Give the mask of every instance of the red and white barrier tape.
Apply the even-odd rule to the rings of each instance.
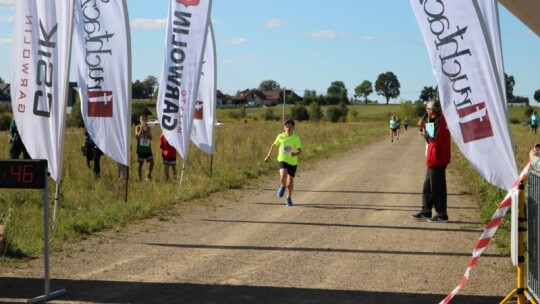
[[[448,304],[453,298],[466,284],[471,270],[487,247],[495,233],[498,229],[505,215],[512,205],[512,198],[514,193],[518,191],[518,187],[521,181],[524,181],[529,169],[530,163],[528,163],[522,171],[518,178],[501,203],[488,223],[485,229],[477,243],[473,252],[472,257],[465,272],[458,285],[446,298],[442,300],[439,304]]]

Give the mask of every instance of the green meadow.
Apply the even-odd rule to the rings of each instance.
[[[213,157],[205,154],[194,146],[190,145],[183,183],[165,181],[157,138],[161,134],[158,126],[152,128],[154,137],[152,145],[155,162],[152,182],[138,181],[134,131],[132,131],[131,162],[127,205],[124,200],[126,181],[118,178],[116,163],[104,155],[101,161],[101,179],[95,179],[80,151],[84,139],[83,130],[78,128],[67,128],[65,137],[61,193],[58,205],[55,229],[51,233],[51,251],[61,250],[63,244],[77,241],[103,230],[119,230],[142,219],[154,217],[165,221],[183,208],[172,208],[178,204],[184,204],[220,191],[240,188],[248,182],[261,176],[275,173],[277,167],[275,163],[266,164],[263,159],[276,135],[283,130],[281,120],[282,107],[276,106],[272,111],[280,118],[276,121],[264,121],[264,108],[247,108],[245,117],[235,118],[227,113],[238,109],[219,109],[217,117],[226,124],[216,127],[215,152]],[[413,127],[418,118],[413,115],[410,105],[355,105],[348,108],[357,114],[348,116],[346,122],[335,123],[302,121],[297,123],[296,130],[303,140],[302,166],[307,165],[352,148],[370,144],[388,135],[388,120],[392,114],[408,117]],[[5,254],[0,253],[0,263],[15,262],[39,256],[43,250],[43,191],[37,190],[1,189],[0,194],[0,225],[5,225],[5,234],[8,244]],[[469,166],[457,149],[453,149],[454,157],[451,167],[465,173],[468,189],[476,198],[482,211],[482,220],[488,221],[505,193],[485,183]],[[511,126],[520,168],[526,163],[528,151],[539,139],[519,123],[526,119],[525,107],[510,108]],[[0,132],[0,142],[7,143],[1,146],[0,157],[8,157],[8,132]],[[49,191],[50,213],[52,218],[56,184],[49,178]],[[503,247],[508,244],[507,233],[498,233],[498,244]],[[177,166],[180,173],[183,161],[179,158]],[[145,163],[143,169],[146,173],[149,165]],[[504,222],[505,230],[509,224]]]

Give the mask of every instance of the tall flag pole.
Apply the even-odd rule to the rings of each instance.
[[[204,57],[197,99],[195,108],[191,138],[192,142],[200,149],[213,157],[214,147],[216,108],[216,57],[215,44],[212,24],[210,21],[206,38],[206,45],[204,53]]]
[[[131,114],[131,44],[126,0],[116,1],[76,2],[74,44],[77,50],[76,57],[78,76],[79,94],[81,102],[81,112],[88,132],[93,140],[102,152],[121,165],[130,166],[130,154],[131,130],[130,126]]]
[[[61,179],[65,124],[69,83],[69,77],[74,0],[64,1],[57,0],[45,1],[17,0],[15,4],[15,8],[12,55],[11,92],[14,115],[20,135],[31,158],[36,159],[46,159],[48,163],[48,171],[56,184],[56,190],[53,219],[55,219]]]
[[[452,137],[461,151],[480,175],[490,183],[499,188],[509,190],[518,176],[517,170],[504,102],[503,90],[498,69],[502,64],[494,54],[494,49],[501,45],[494,45],[488,33],[497,24],[497,20],[485,21],[476,0],[442,0],[438,1],[418,0],[409,0],[414,12],[421,31],[431,60],[433,72],[438,82],[442,106]]]
[[[161,128],[166,139],[180,154],[183,159],[183,165],[180,180],[181,185],[185,170],[185,166],[191,136],[193,120],[202,66],[211,9],[211,0],[170,0],[165,42],[164,61],[160,82],[160,88],[156,106]]]
[[[127,140],[125,144],[127,153],[127,164],[118,166],[118,173],[120,178],[125,178],[126,182],[125,189],[125,203],[128,204],[128,191],[130,166],[131,144],[131,130],[132,100],[132,66],[131,43],[131,36],[129,24],[129,18],[127,6],[125,0],[123,3],[124,15],[126,27],[126,34],[128,54],[129,58],[128,65],[128,83],[127,106],[128,104],[127,113],[127,118],[125,122],[126,124],[125,137]]]
[[[282,112],[282,118],[284,124],[285,122],[285,113],[286,97],[286,89],[284,86],[283,91],[283,95]]]

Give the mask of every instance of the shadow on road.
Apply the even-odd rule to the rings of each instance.
[[[51,291],[66,289],[67,293],[55,299],[64,302],[107,303],[181,303],[236,304],[249,303],[266,304],[275,303],[286,304],[290,303],[299,304],[309,303],[318,304],[343,304],[347,303],[364,304],[376,303],[381,304],[439,303],[446,295],[438,294],[396,293],[364,291],[329,290],[296,288],[218,285],[208,285],[177,283],[160,283],[126,282],[81,280],[65,280],[59,279],[51,281]],[[43,294],[43,280],[37,279],[11,278],[0,278],[0,301],[18,302],[39,296]],[[502,299],[497,297],[457,295],[451,303],[456,304],[463,303],[472,304],[497,303]]]
[[[300,203],[295,203],[295,205],[303,207],[320,209],[339,210],[360,210],[383,211],[403,211],[418,212],[421,206],[397,206],[379,205],[375,205],[371,206],[369,205],[347,204],[317,203],[319,204]],[[462,207],[448,206],[449,210],[456,209],[471,210],[475,208],[469,207]],[[283,206],[285,203],[254,203],[260,205],[276,205]]]
[[[470,257],[471,253],[449,252],[439,252],[405,251],[375,250],[356,249],[336,248],[317,248],[295,247],[276,247],[254,246],[241,246],[219,245],[195,244],[169,244],[149,243],[145,243],[145,245],[186,249],[198,249],[231,250],[248,250],[271,251],[286,251],[309,252],[325,252],[346,253],[369,254],[379,254],[402,255],[415,255],[438,256]],[[483,257],[508,257],[508,255],[498,254],[483,254]]]
[[[433,224],[428,227],[418,227],[396,226],[367,225],[351,224],[327,223],[299,222],[289,222],[267,221],[259,221],[237,220],[205,219],[201,221],[210,222],[235,223],[250,224],[259,224],[266,225],[270,224],[277,225],[290,225],[313,226],[333,227],[346,228],[354,228],[377,229],[402,230],[436,231],[449,232],[457,232],[480,233],[483,231],[479,229],[455,228],[438,228],[434,226],[438,224]]]
[[[422,192],[407,192],[385,191],[380,191],[346,190],[314,190],[296,189],[295,187],[294,192],[317,193],[333,193],[356,194],[384,194],[407,195],[422,195]],[[270,191],[274,192],[277,191],[277,188],[273,189],[265,188],[260,189],[258,188],[246,188],[246,190],[257,190]],[[465,193],[448,193],[447,196],[468,196],[471,194]]]

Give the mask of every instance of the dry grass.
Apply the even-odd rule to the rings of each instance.
[[[210,171],[211,158],[192,145],[189,150],[183,185],[165,181],[157,139],[152,141],[155,164],[152,182],[138,181],[134,151],[131,156],[132,162],[130,177],[128,205],[124,203],[125,181],[117,178],[116,163],[107,157],[101,157],[102,179],[95,180],[80,151],[84,138],[82,129],[70,129],[66,132],[61,193],[57,214],[56,230],[51,234],[52,250],[60,248],[61,244],[83,238],[88,235],[104,229],[115,229],[142,219],[156,216],[165,220],[170,215],[175,204],[206,196],[210,193],[232,188],[239,188],[247,181],[276,170],[276,163],[266,164],[263,159],[276,135],[283,131],[281,122],[250,121],[249,123],[227,124],[216,128],[215,152],[212,162],[212,177]],[[42,252],[43,222],[42,191],[34,190],[2,189],[0,196],[0,224],[6,225],[6,237],[9,241],[6,257],[16,259],[34,256]],[[302,139],[304,147],[301,162],[308,163],[348,149],[354,146],[368,144],[386,134],[386,120],[380,122],[335,124],[302,122],[297,124],[296,130]],[[54,200],[54,183],[49,181],[51,213]],[[153,127],[155,138],[159,135],[159,127]],[[0,140],[7,139],[6,133],[0,133]],[[179,173],[182,165],[181,158],[178,163]],[[146,163],[143,168],[145,172],[149,168]],[[133,135],[132,148],[136,144]]]

